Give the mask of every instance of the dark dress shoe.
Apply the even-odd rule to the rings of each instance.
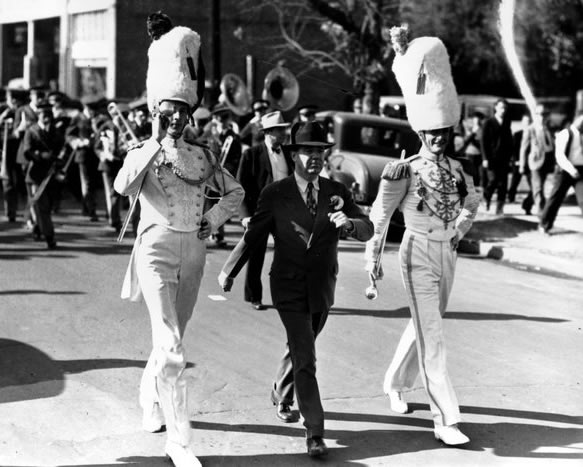
[[[279,419],[285,423],[292,423],[297,421],[297,417],[295,415],[292,411],[289,405],[284,403],[278,403],[277,406],[276,415]]]
[[[328,455],[328,449],[322,437],[315,436],[311,438],[307,438],[307,452],[310,457],[320,457]]]
[[[256,310],[264,310],[267,308],[259,301],[255,301],[251,303],[251,306]]]

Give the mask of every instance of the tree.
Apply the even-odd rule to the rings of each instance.
[[[339,70],[352,79],[353,89],[356,95],[363,95],[370,112],[377,113],[381,86],[390,78],[391,47],[388,41],[388,27],[392,25],[389,21],[398,11],[398,2],[383,0],[339,0],[335,1],[315,0],[244,0],[241,4],[242,10],[253,16],[269,11],[275,14],[281,37],[271,45],[273,50],[282,57],[290,58],[290,55],[304,64],[304,73],[314,69],[331,72]],[[274,38],[264,38],[272,42]]]

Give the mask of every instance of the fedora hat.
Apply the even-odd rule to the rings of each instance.
[[[215,115],[222,114],[232,113],[231,109],[226,103],[222,102],[218,102],[211,110],[211,114]]]
[[[279,111],[273,111],[262,116],[260,120],[261,130],[265,130],[278,127],[283,129],[291,125],[285,122],[282,113]]]
[[[300,147],[304,146],[326,148],[333,146],[334,144],[327,141],[326,134],[322,126],[317,122],[297,122],[292,126],[291,133],[290,144],[286,145],[282,145],[282,147],[288,150],[296,150]]]

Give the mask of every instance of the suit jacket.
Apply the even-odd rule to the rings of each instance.
[[[24,156],[29,162],[27,166],[25,182],[39,184],[48,174],[64,146],[64,139],[61,134],[53,126],[47,131],[42,131],[38,124],[34,124],[30,128],[26,130],[23,141],[23,152]],[[42,157],[42,154],[50,154],[49,158]]]
[[[256,212],[252,217],[246,232],[229,257],[223,268],[222,274],[234,278],[245,264],[251,251],[268,235],[272,233],[274,240],[274,257],[270,273],[270,284],[273,303],[279,312],[297,312],[303,310],[307,304],[310,313],[327,312],[333,305],[338,266],[337,253],[340,231],[329,220],[331,196],[341,197],[344,203],[342,210],[353,222],[354,228],[351,235],[362,242],[370,239],[373,233],[373,224],[354,202],[351,195],[345,186],[337,182],[320,177],[319,184],[317,216],[313,219],[300,193],[294,175],[269,185],[261,192]]]
[[[243,154],[237,173],[237,179],[243,187],[245,191],[245,196],[241,206],[241,217],[251,217],[256,210],[260,194],[263,188],[274,181],[273,178],[272,168],[267,147],[265,142],[247,149]],[[293,173],[293,163],[288,154],[284,153],[284,157],[288,167],[288,174]]]
[[[513,152],[513,140],[510,125],[505,123],[501,125],[495,117],[487,118],[484,123],[481,142],[481,146],[483,159],[488,161],[489,165],[489,169],[493,170],[503,168],[508,168]]]
[[[551,132],[546,128],[544,132],[542,129],[531,124],[523,135],[520,150],[520,167],[528,167],[531,171],[540,169],[545,165],[549,166],[554,164],[554,143]],[[545,131],[547,134],[548,140],[545,145]]]

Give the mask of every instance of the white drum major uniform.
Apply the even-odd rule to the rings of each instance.
[[[435,427],[435,437],[450,445],[464,444],[470,440],[456,427],[461,418],[458,403],[446,366],[446,351],[442,323],[454,277],[458,241],[469,231],[478,208],[479,198],[475,191],[472,177],[464,171],[462,163],[446,154],[453,132],[453,127],[459,122],[460,112],[446,49],[440,39],[429,37],[419,38],[406,45],[406,31],[401,28],[392,28],[397,54],[393,68],[406,100],[409,121],[421,139],[422,147],[418,154],[407,161],[387,165],[383,173],[378,194],[369,216],[375,225],[375,234],[367,244],[365,256],[369,273],[380,276],[378,263],[386,228],[396,208],[400,209],[404,216],[406,228],[399,252],[402,277],[407,295],[412,318],[406,327],[385,377],[384,390],[389,396],[393,410],[404,414],[408,408],[402,397],[403,390],[412,387],[419,374],[428,394]]]
[[[129,151],[114,184],[116,191],[125,195],[139,196],[141,216],[136,239],[122,292],[122,298],[145,299],[151,320],[153,348],[143,375],[140,390],[140,400],[143,410],[143,427],[149,431],[159,431],[165,423],[167,432],[166,453],[177,467],[201,465],[190,447],[190,425],[184,372],[187,360],[182,340],[186,326],[193,313],[205,265],[206,241],[211,232],[235,214],[244,195],[242,187],[218,162],[207,148],[185,142],[182,133],[190,115],[200,102],[201,90],[198,84],[205,81],[199,52],[200,42],[198,34],[188,28],[172,26],[168,17],[162,14],[152,14],[148,19],[150,25],[162,25],[162,32],[155,33],[150,47],[147,86],[149,106],[153,116],[153,133],[151,138]],[[222,197],[208,212],[203,212],[205,190],[208,186]]]

